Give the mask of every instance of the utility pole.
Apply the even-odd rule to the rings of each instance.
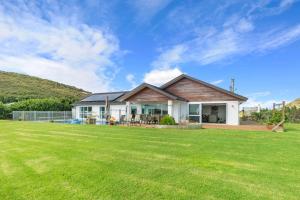
[[[233,94],[235,91],[235,79],[231,79],[230,90]]]

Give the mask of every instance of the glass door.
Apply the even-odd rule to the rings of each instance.
[[[100,120],[101,119],[105,119],[105,106],[100,106],[99,115]]]

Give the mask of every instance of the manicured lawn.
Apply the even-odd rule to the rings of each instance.
[[[0,199],[166,199],[300,199],[300,125],[289,125],[287,132],[278,134],[267,132],[259,132],[205,129],[201,130],[167,130],[136,128],[100,126],[68,125],[45,123],[32,123],[5,121],[0,121]]]

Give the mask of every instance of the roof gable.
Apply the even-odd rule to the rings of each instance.
[[[160,87],[162,89],[171,93],[179,96],[184,98],[188,100],[192,100],[188,98],[183,94],[190,92],[192,96],[192,93],[196,93],[195,89],[203,89],[201,90],[205,93],[201,94],[204,96],[206,91],[208,96],[204,98],[206,98],[212,100],[217,100],[218,98],[222,98],[219,100],[224,100],[224,99],[224,97],[220,96],[219,93],[231,98],[226,98],[225,99],[232,100],[236,100],[245,101],[248,99],[245,97],[216,86],[200,80],[194,78],[184,74],[181,75],[168,82]],[[184,79],[185,79],[198,84],[202,86],[201,88],[196,86],[189,91],[188,88],[182,88],[182,92],[181,90],[173,86],[183,80]],[[199,93],[198,95],[199,99],[201,96]],[[208,95],[208,92],[210,92],[211,96]],[[183,85],[180,87],[184,87]],[[205,99],[200,99],[203,100]]]
[[[130,99],[135,100],[146,101],[154,101],[171,99],[174,100],[184,100],[183,98],[176,96],[155,86],[145,83],[142,84],[127,94],[120,98],[122,102],[123,101],[130,100]]]

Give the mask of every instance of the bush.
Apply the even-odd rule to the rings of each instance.
[[[48,99],[30,99],[8,104],[3,104],[0,100],[0,119],[7,119],[12,118],[12,111],[70,111],[72,108],[73,99],[62,99],[50,98]]]
[[[5,119],[9,118],[11,112],[10,109],[8,105],[4,104],[1,102],[0,103],[0,119]]]
[[[268,122],[268,124],[275,124],[273,125],[277,124],[283,120],[282,113],[282,111],[276,110],[274,112],[273,110],[272,116]]]
[[[14,103],[10,106],[12,111],[66,111],[71,110],[72,107],[71,102],[67,101],[68,100],[52,99],[28,99],[30,100],[26,100]]]
[[[166,115],[160,120],[160,124],[163,125],[175,125],[176,124],[174,118],[168,115]]]

